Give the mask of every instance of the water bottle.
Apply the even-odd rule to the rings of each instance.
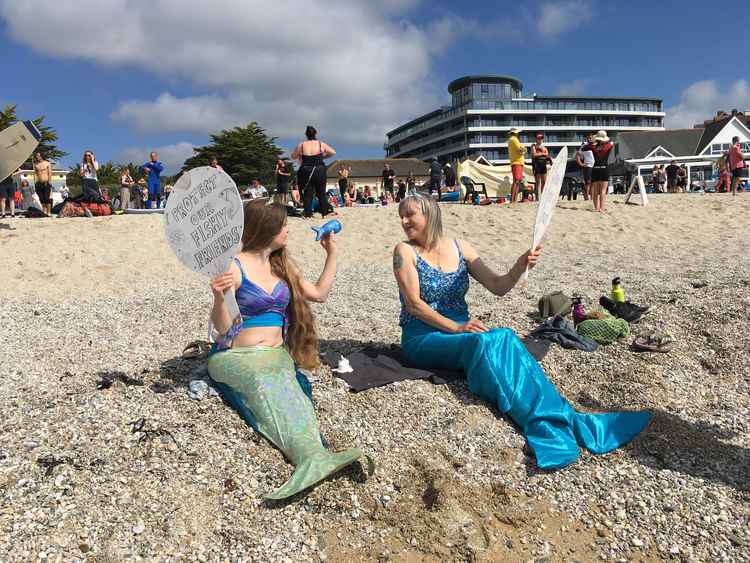
[[[611,296],[613,301],[620,303],[624,303],[625,297],[624,290],[621,285],[621,280],[618,276],[612,280],[612,287]]]
[[[481,198],[479,194],[476,194],[474,198],[474,205],[480,205],[481,201]]]
[[[572,307],[572,314],[574,321],[576,325],[585,319],[585,310],[581,296],[575,298]]]

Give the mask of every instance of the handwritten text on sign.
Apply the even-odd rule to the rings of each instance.
[[[228,175],[210,167],[201,167],[189,171],[179,179],[167,203],[165,215],[167,238],[174,252],[182,262],[193,270],[211,275],[215,275],[227,270],[242,238],[243,226],[242,204],[235,184]]]

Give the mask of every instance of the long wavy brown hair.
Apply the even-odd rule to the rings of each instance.
[[[304,297],[301,287],[299,270],[290,257],[285,246],[270,253],[271,272],[287,283],[291,293],[290,310],[290,322],[287,335],[287,345],[291,356],[300,367],[313,368],[319,364],[317,336],[312,312],[308,302]],[[266,205],[262,203],[250,203],[245,206],[244,217],[244,227],[242,241],[242,251],[258,251],[268,247],[285,225],[287,218],[286,207],[277,203]]]

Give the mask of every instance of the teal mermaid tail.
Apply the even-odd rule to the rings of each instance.
[[[317,421],[312,403],[302,390],[296,378],[293,360],[284,348],[254,347],[250,348],[234,348],[212,355],[209,359],[208,368],[212,379],[219,383],[220,391],[230,390],[228,398],[242,416],[250,423],[279,449],[295,466],[295,471],[289,480],[265,498],[275,500],[287,498],[312,486],[362,457],[364,453],[356,448],[336,453],[326,450],[319,434]]]
[[[410,362],[419,367],[438,367],[463,370],[466,374],[469,388],[472,392],[493,403],[519,426],[535,455],[539,468],[550,469],[563,467],[575,461],[579,455],[579,446],[583,446],[593,453],[600,454],[611,451],[631,441],[652,419],[648,411],[631,412],[583,413],[576,411],[549,380],[539,364],[529,353],[511,329],[495,329],[485,333],[445,334],[413,321],[407,326],[402,340],[403,348]]]

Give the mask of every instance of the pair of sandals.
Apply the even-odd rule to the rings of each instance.
[[[632,342],[632,348],[637,351],[644,351],[666,353],[672,350],[673,340],[669,335],[653,330],[642,333]]]

